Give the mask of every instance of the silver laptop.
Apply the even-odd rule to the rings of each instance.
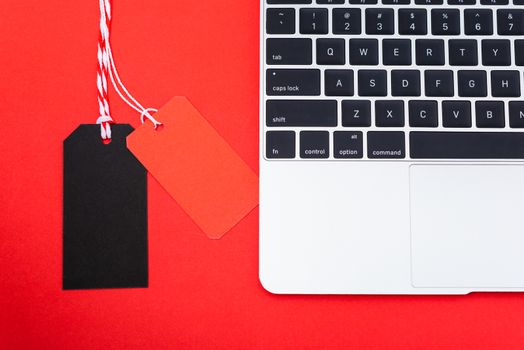
[[[328,294],[465,294],[475,291],[524,291],[524,0],[261,0],[260,137],[260,281],[271,293]]]

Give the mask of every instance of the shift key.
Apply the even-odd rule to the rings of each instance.
[[[268,100],[266,103],[266,125],[270,127],[330,127],[337,126],[337,100]]]
[[[267,81],[266,91],[267,95],[273,96],[278,95],[301,95],[316,96],[320,95],[320,70],[316,69],[305,70],[301,69],[271,69],[266,71],[266,83]]]

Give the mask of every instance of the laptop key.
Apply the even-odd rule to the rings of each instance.
[[[360,70],[358,73],[358,87],[360,96],[387,96],[387,74],[386,70]]]
[[[511,65],[510,42],[509,40],[496,40],[482,40],[482,62],[484,66],[507,66]]]
[[[464,10],[465,32],[466,35],[489,35],[493,34],[493,15],[492,10],[486,9],[481,9],[477,10]]]
[[[269,34],[295,34],[295,10],[291,8],[272,8],[268,9],[267,8],[266,31]]]
[[[389,35],[394,34],[394,9],[385,9],[369,8],[365,10],[366,20],[366,34]]]
[[[382,43],[383,63],[385,65],[411,65],[412,61],[411,52],[411,40],[407,39],[384,39]]]
[[[524,66],[524,40],[515,40],[515,64],[519,66]]]
[[[312,65],[312,40],[305,38],[296,39],[286,38],[272,38],[266,40],[266,61],[268,65]]]
[[[415,131],[410,133],[410,156],[414,159],[524,159],[524,133],[519,132],[431,132]]]
[[[421,96],[420,81],[420,70],[392,70],[391,75],[391,92],[392,96]]]
[[[316,69],[268,69],[266,73],[266,79],[267,83],[266,90],[266,94],[271,96],[282,95],[306,95],[311,96],[320,95],[320,70]]]
[[[266,103],[266,125],[272,127],[312,127],[316,126],[321,127],[332,127],[337,126],[337,101],[333,100],[268,100]]]
[[[465,66],[474,66],[478,64],[477,40],[461,39],[453,39],[448,41],[449,49],[449,61],[450,65]]]
[[[357,8],[345,9],[337,8],[333,10],[332,18],[333,22],[332,25],[334,34],[343,34],[354,35],[361,34],[361,10]]]
[[[507,10],[497,10],[497,27],[499,35],[524,35],[524,9],[511,9]]]
[[[353,96],[354,92],[354,74],[352,70],[325,70],[325,94],[328,96]]]
[[[403,127],[405,123],[404,108],[404,101],[400,100],[379,100],[375,102],[375,125],[378,127]]]
[[[460,35],[460,11],[457,9],[433,9],[431,12],[431,17],[432,35]]]
[[[426,96],[435,97],[449,97],[453,96],[454,92],[454,86],[453,71],[449,70],[425,70],[425,92]]]
[[[521,97],[520,84],[520,72],[515,70],[508,70],[506,71],[491,71],[491,80],[492,96],[497,97]]]
[[[398,13],[398,19],[399,33],[403,35],[427,35],[427,13],[425,9],[400,9]]]
[[[477,101],[475,105],[476,111],[476,123],[477,127],[482,128],[503,128],[505,124],[504,102],[500,101]]]
[[[346,57],[345,46],[345,39],[317,39],[316,46],[317,44],[317,64],[322,65],[344,65]]]
[[[467,71],[463,70],[458,72],[458,93],[460,97],[487,97],[487,78],[486,71]]]
[[[409,101],[409,125],[412,127],[438,127],[438,106],[436,101],[418,100]]]
[[[295,158],[295,131],[267,131],[266,134],[266,158]]]
[[[351,65],[378,65],[378,39],[349,39],[349,60]]]
[[[371,131],[367,133],[367,154],[368,158],[377,159],[400,159],[405,158],[405,136],[404,132],[398,131]]]
[[[299,29],[301,34],[328,34],[328,9],[319,9],[301,8],[300,11],[300,22]]]
[[[333,154],[334,158],[343,158],[347,159],[352,158],[363,158],[363,133],[358,131],[335,131],[333,135],[334,137],[334,149]]]
[[[371,126],[371,102],[368,100],[346,100],[342,102],[342,126],[347,127],[367,127]]]
[[[471,101],[442,101],[442,118],[444,127],[457,128],[468,128],[472,126],[471,115]]]
[[[509,104],[509,115],[510,127],[513,128],[524,128],[524,101],[510,101]]]
[[[329,158],[329,131],[301,131],[300,134],[300,158]]]
[[[416,61],[417,65],[444,65],[445,63],[444,40],[438,39],[418,39],[415,41],[416,49]]]

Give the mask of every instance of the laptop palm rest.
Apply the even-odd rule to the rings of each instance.
[[[410,169],[410,204],[412,267],[412,283],[414,287],[483,288],[501,288],[524,287],[524,165],[412,165]]]

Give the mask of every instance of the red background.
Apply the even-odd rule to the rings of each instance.
[[[524,345],[524,294],[478,294],[449,297],[355,296],[276,296],[264,291],[257,279],[258,210],[254,211],[220,241],[209,240],[151,177],[149,184],[150,285],[149,289],[83,291],[65,292],[61,290],[62,140],[81,123],[93,123],[98,117],[95,86],[98,1],[21,0],[1,0],[0,5],[0,229],[0,349],[135,349],[139,348],[254,349],[340,348],[347,349],[522,349]],[[258,171],[258,42],[259,0],[158,0],[154,1],[114,0],[113,47],[120,73],[129,89],[145,106],[160,107],[174,95],[186,95],[254,170]],[[117,121],[138,125],[138,116],[112,94],[112,112]]]

